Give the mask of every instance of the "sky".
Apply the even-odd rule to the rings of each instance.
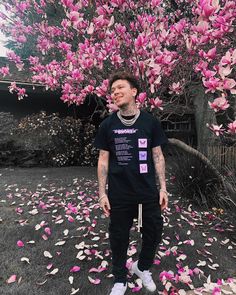
[[[0,56],[6,56],[6,50],[7,50],[4,46],[4,42],[6,39],[6,38],[2,32],[0,30]],[[0,5],[0,11],[3,13],[7,14],[7,13],[3,5]]]
[[[4,40],[6,40],[5,36],[0,32],[0,56],[6,56],[6,50],[7,50],[4,46]]]

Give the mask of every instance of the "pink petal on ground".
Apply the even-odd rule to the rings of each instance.
[[[51,231],[49,227],[46,227],[44,230],[46,234],[51,235]]]
[[[135,293],[133,292],[138,292],[143,288],[139,286],[137,287],[132,288],[132,292]]]
[[[70,272],[76,272],[80,271],[80,267],[78,266],[73,266],[70,270]]]
[[[70,216],[68,218],[69,223],[70,222],[74,222],[74,218]]]
[[[51,263],[47,265],[47,269],[50,270],[52,268],[53,264]]]
[[[11,283],[13,283],[17,280],[17,276],[15,275],[11,275],[10,278],[5,282],[9,284]]]
[[[101,280],[99,279],[94,279],[89,276],[88,277],[88,281],[89,279],[90,283],[95,284],[95,285],[100,284]]]
[[[17,246],[20,247],[24,247],[24,245],[23,241],[19,240],[17,242]]]
[[[47,235],[43,234],[42,237],[42,239],[47,240],[48,240],[48,239]]]
[[[161,261],[159,260],[154,260],[153,264],[156,265],[160,265]]]
[[[105,267],[99,267],[97,268],[91,268],[89,271],[89,273],[94,272],[99,273],[105,271],[103,270],[107,270],[107,268]]]

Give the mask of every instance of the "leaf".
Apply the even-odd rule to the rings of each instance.
[[[46,251],[44,251],[44,256],[48,258],[52,258],[53,257],[50,252]]]

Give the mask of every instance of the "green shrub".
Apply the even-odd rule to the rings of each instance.
[[[96,130],[94,125],[89,123],[83,124],[81,120],[72,118],[73,117],[60,118],[58,114],[55,113],[48,115],[44,112],[39,112],[41,113],[31,115],[26,117],[21,120],[16,128],[13,132],[12,136],[15,138],[18,149],[33,151],[40,151],[41,157],[39,157],[39,164],[46,166],[68,166],[72,165],[91,166],[96,165],[97,157],[97,151],[92,145]]]

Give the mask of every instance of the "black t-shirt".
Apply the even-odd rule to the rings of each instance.
[[[109,151],[108,189],[108,196],[111,204],[138,203],[150,202],[151,201],[158,200],[159,196],[156,184],[156,176],[152,155],[152,148],[163,144],[168,141],[158,120],[148,113],[141,111],[140,115],[133,125],[128,127],[121,122],[116,113],[114,113],[105,119],[101,124],[95,139],[94,145],[99,149]]]

